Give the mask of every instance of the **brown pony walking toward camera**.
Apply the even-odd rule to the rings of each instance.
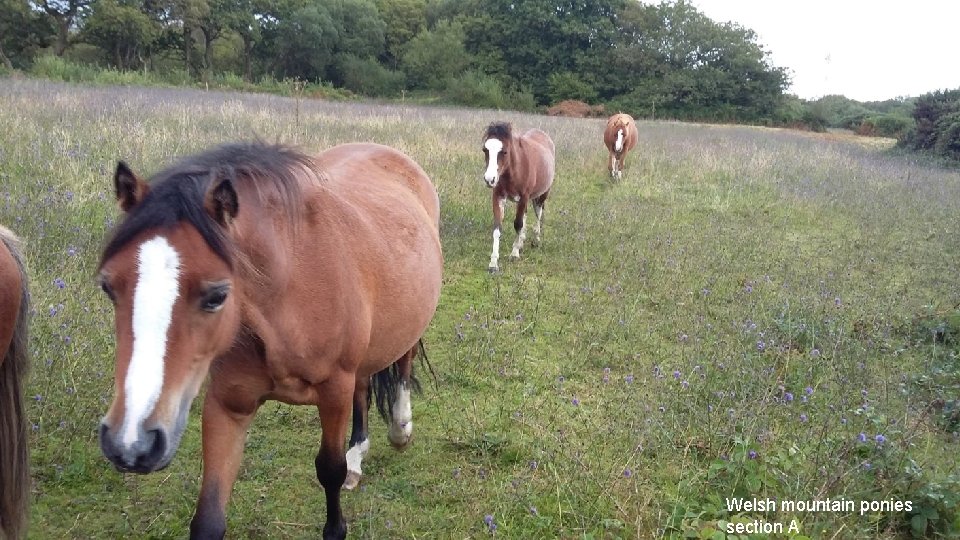
[[[361,461],[369,446],[366,430],[369,390],[379,391],[377,405],[390,423],[388,438],[395,447],[403,448],[412,440],[412,360],[423,351],[421,339],[438,305],[442,269],[438,194],[426,174],[412,159],[394,149],[376,144],[343,144],[314,156],[287,147],[257,144],[226,145],[185,159],[144,182],[121,161],[113,182],[124,217],[103,250],[99,281],[115,308],[116,356],[115,397],[99,428],[102,453],[121,471],[147,473],[167,467],[179,446],[191,404],[206,376],[210,376],[202,413],[202,481],[196,512],[190,526],[191,538],[222,538],[226,530],[225,510],[241,464],[246,433],[260,405],[269,400],[317,407],[323,435],[314,468],[326,495],[325,539],[343,539],[347,533],[340,502],[341,487],[359,482]],[[354,425],[348,453],[343,446],[352,412]]]
[[[622,178],[626,155],[636,146],[638,138],[638,133],[635,121],[629,114],[619,113],[609,117],[603,136],[604,142],[609,152],[610,161],[608,167],[611,177],[618,180]]]
[[[16,235],[0,225],[0,538],[18,539],[25,536],[28,495],[30,479],[29,473],[26,423],[22,398],[23,387],[28,366],[28,284],[22,256]]]
[[[508,199],[517,203],[514,225],[517,235],[511,251],[511,258],[518,259],[526,237],[526,210],[528,203],[532,200],[537,221],[534,230],[534,245],[540,244],[544,207],[553,183],[555,171],[555,145],[546,133],[538,129],[531,129],[515,136],[509,123],[493,123],[485,129],[483,137],[483,149],[486,165],[483,177],[486,185],[492,189],[493,225],[493,246],[488,268],[491,273],[499,270],[499,243],[505,203]]]

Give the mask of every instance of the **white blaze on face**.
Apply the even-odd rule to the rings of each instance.
[[[620,128],[617,133],[617,137],[615,145],[615,149],[617,152],[621,152],[623,148],[623,128]]]
[[[489,186],[494,187],[498,179],[498,156],[503,148],[503,143],[499,139],[491,138],[485,142],[484,147],[487,151],[487,155],[488,161],[486,170],[484,174],[484,179]]]
[[[138,438],[141,424],[153,411],[162,389],[164,377],[164,363],[168,331],[171,321],[174,304],[178,296],[180,261],[178,253],[163,236],[158,236],[140,245],[138,256],[138,275],[134,293],[132,322],[133,336],[133,349],[125,380],[125,413],[121,437],[123,443],[130,447]]]

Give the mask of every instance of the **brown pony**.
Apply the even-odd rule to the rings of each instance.
[[[610,161],[608,166],[611,176],[616,179],[622,179],[625,158],[629,151],[633,149],[637,143],[638,133],[635,121],[629,114],[619,113],[609,117],[603,137],[604,142],[609,152]]]
[[[25,536],[28,490],[30,478],[29,474],[26,423],[22,399],[22,387],[28,366],[28,330],[27,326],[28,304],[28,284],[18,240],[8,229],[0,226],[0,538],[18,539]]]
[[[483,151],[485,155],[486,167],[483,177],[488,187],[492,188],[493,224],[493,245],[488,269],[492,272],[499,271],[499,242],[505,202],[508,198],[517,203],[514,227],[518,235],[513,245],[511,258],[518,259],[526,237],[525,216],[527,204],[532,199],[537,220],[534,230],[534,246],[540,244],[544,205],[553,183],[555,170],[555,146],[549,135],[538,129],[531,129],[518,136],[514,136],[510,123],[493,123],[486,128],[483,137]]]
[[[389,147],[372,144],[343,144],[312,157],[286,147],[256,143],[224,146],[183,160],[145,182],[121,162],[115,173],[116,195],[125,216],[104,248],[99,269],[102,288],[114,304],[117,343],[115,398],[100,426],[101,451],[119,470],[146,473],[164,468],[172,460],[180,441],[190,406],[208,372],[210,377],[202,412],[203,477],[196,512],[191,523],[191,538],[222,538],[226,529],[225,509],[241,463],[246,432],[260,404],[269,399],[318,407],[322,430],[321,446],[315,461],[317,478],[327,494],[324,538],[345,538],[346,526],[340,507],[340,491],[350,473],[354,485],[359,478],[361,458],[368,448],[366,417],[370,384],[386,393],[377,404],[389,400],[390,442],[402,448],[412,437],[410,397],[412,360],[423,349],[420,340],[435,311],[440,293],[442,265],[438,194],[424,171],[409,157]],[[352,408],[354,420],[350,452],[345,454],[344,441]]]

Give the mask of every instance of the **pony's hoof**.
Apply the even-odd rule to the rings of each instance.
[[[518,254],[511,254],[510,256],[510,260],[513,261],[517,261],[520,259],[520,255]]]
[[[498,266],[490,266],[488,267],[488,271],[490,274],[494,274],[499,273],[500,270]]]
[[[403,451],[409,446],[413,436],[413,421],[403,422],[402,425],[392,424],[388,433],[388,439],[391,445],[398,451]]]
[[[348,470],[347,475],[345,479],[343,484],[343,488],[349,490],[353,490],[359,485],[361,477],[361,473],[352,470]]]
[[[396,450],[401,452],[406,450],[411,444],[413,435],[411,434],[400,437],[395,438],[393,437],[389,437],[389,441],[392,447]]]

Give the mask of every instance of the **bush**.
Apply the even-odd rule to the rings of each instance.
[[[574,100],[591,103],[597,99],[598,94],[595,88],[578,77],[575,73],[569,72],[554,72],[548,78],[548,95],[552,103],[555,103],[567,100]]]
[[[353,55],[343,55],[338,60],[338,68],[342,76],[343,86],[353,92],[363,95],[377,97],[390,97],[398,95],[404,87],[405,77],[403,73],[387,69],[375,60],[370,58],[359,58]]]
[[[884,137],[899,138],[911,127],[912,123],[910,119],[903,117],[887,114],[873,115],[862,119],[856,127],[857,133],[863,135]]]
[[[934,145],[934,152],[938,155],[946,157],[952,160],[956,160],[960,161],[960,110],[942,117],[935,123],[936,133],[936,137]]]
[[[496,78],[477,71],[468,71],[462,75],[449,80],[444,93],[444,97],[458,104],[474,107],[529,111],[535,109],[536,104],[533,94],[528,91],[515,91],[505,90]]]

